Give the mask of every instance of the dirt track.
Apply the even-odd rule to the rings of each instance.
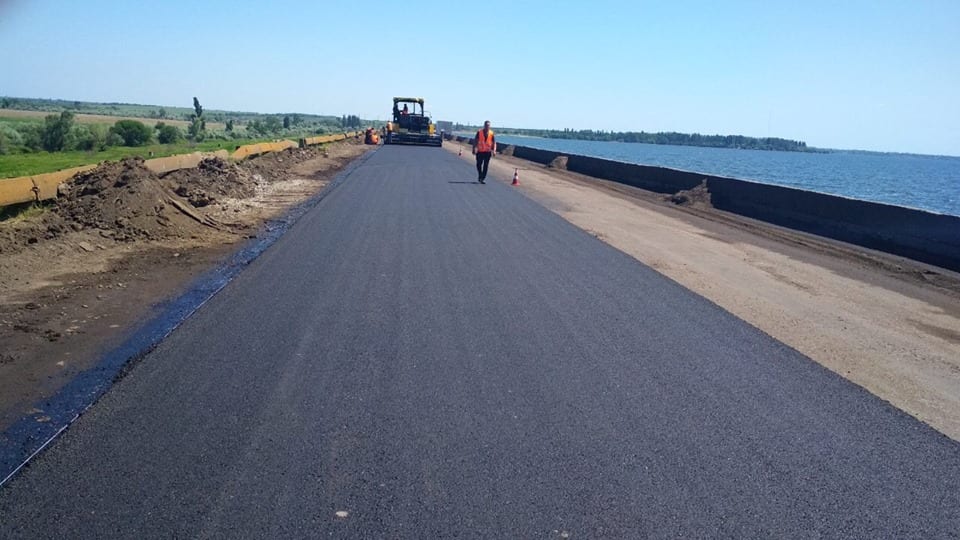
[[[42,398],[50,395],[75,374],[91,366],[100,353],[119,343],[133,325],[153,314],[158,303],[182,291],[197,276],[220,261],[260,228],[264,221],[321,190],[343,166],[370,148],[351,140],[322,148],[294,149],[233,164],[218,159],[206,161],[199,168],[180,171],[157,177],[136,160],[108,164],[81,176],[64,189],[62,196],[39,215],[0,222],[0,340],[4,345],[0,353],[0,430],[27,412]]]
[[[576,225],[703,296],[797,350],[953,438],[960,441],[960,275],[937,268],[776,227],[712,209],[701,193],[690,193],[671,202],[669,197],[546,167],[512,157],[498,156],[491,163],[492,172],[502,178],[511,178],[515,167],[521,168],[521,190]],[[446,143],[447,151],[457,152],[457,142]],[[472,161],[468,146],[464,146],[464,160]]]

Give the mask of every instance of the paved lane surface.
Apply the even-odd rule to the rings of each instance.
[[[956,537],[960,528],[960,446],[543,209],[502,183],[474,184],[474,171],[450,154],[436,149],[384,147],[122,380],[54,446],[0,492],[0,537],[264,537],[417,538],[446,537],[522,538],[677,537]]]

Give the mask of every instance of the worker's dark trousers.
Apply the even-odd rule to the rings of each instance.
[[[479,180],[485,180],[488,172],[489,164],[491,157],[491,152],[478,152],[476,155],[476,164],[478,175]]]

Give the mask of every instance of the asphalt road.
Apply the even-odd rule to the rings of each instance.
[[[500,182],[476,185],[471,167],[439,149],[384,147],[135,368],[43,455],[0,491],[0,538],[174,537],[507,538],[774,537],[957,537],[960,532],[960,446],[565,221]]]

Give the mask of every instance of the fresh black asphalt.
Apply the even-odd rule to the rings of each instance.
[[[383,147],[294,225],[284,236],[135,367],[60,439],[0,491],[0,538],[315,538],[527,538],[758,537],[957,538],[960,533],[960,445],[540,207],[504,183],[476,184],[473,168],[443,150],[421,147]]]

